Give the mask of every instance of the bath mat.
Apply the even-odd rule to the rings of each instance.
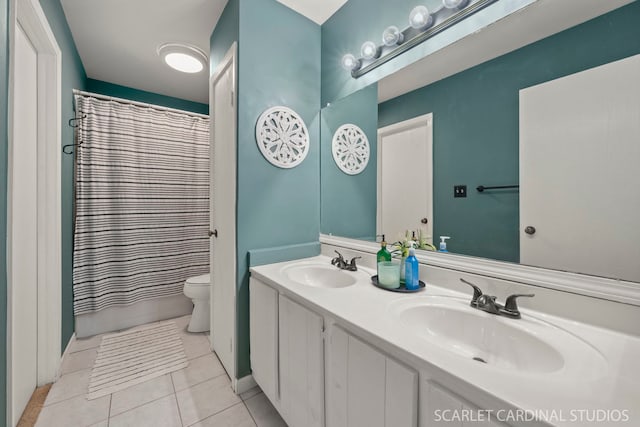
[[[87,399],[92,400],[186,367],[188,362],[181,339],[174,321],[169,321],[145,326],[134,330],[105,335],[102,339],[90,378]]]

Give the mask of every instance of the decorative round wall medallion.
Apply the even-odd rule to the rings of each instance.
[[[277,106],[265,110],[257,121],[256,128],[256,140],[259,148],[264,157],[275,166],[282,168],[293,168],[302,162],[308,154],[309,148],[309,133],[303,120],[295,111],[283,106]]]
[[[368,163],[370,155],[370,149],[368,139],[363,130],[354,124],[345,124],[338,128],[334,134],[332,144],[332,152],[334,160],[339,168],[345,173],[351,175],[355,175],[361,173],[366,167]]]

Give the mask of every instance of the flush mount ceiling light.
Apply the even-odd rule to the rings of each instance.
[[[167,65],[176,70],[187,73],[197,73],[203,70],[207,64],[207,56],[202,50],[194,46],[180,43],[166,43],[159,46],[157,50],[158,55],[162,58]]]

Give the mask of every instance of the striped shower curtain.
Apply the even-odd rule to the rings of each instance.
[[[77,117],[85,117],[78,122],[76,156],[75,226],[73,268],[74,311],[77,316],[115,306],[126,305],[150,299],[181,294],[184,279],[209,272],[209,119],[199,116],[86,96],[76,95]]]

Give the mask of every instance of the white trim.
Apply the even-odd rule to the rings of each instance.
[[[228,178],[233,180],[235,188],[233,195],[233,200],[224,202],[230,202],[234,208],[236,221],[232,230],[224,230],[236,237],[237,223],[237,129],[237,53],[238,49],[237,42],[234,42],[213,72],[209,80],[210,110],[210,154],[211,175],[210,180],[214,180],[212,171],[215,153],[214,154],[215,144],[214,139],[215,135],[214,128],[216,121],[214,108],[215,104],[215,82],[224,72],[227,68],[232,67],[232,89],[231,100],[234,113],[232,123],[228,123],[234,132],[230,142],[234,145],[234,158],[228,160],[233,161],[234,167],[233,177]],[[223,249],[233,254],[233,264],[227,267],[231,269],[233,276],[233,301],[232,305],[233,313],[233,341],[231,345],[232,354],[230,367],[224,366],[234,383],[237,376],[237,343],[238,339],[237,326],[237,248],[237,243],[234,238],[233,247]],[[210,293],[210,305],[212,312],[210,318],[211,350],[216,351],[213,347],[214,323],[213,311],[215,306],[213,287]],[[211,191],[216,191],[212,186]],[[213,275],[211,275],[213,285]],[[214,199],[211,197],[212,204]]]
[[[42,172],[38,179],[38,266],[38,333],[37,384],[41,385],[52,381],[56,378],[61,359],[61,180],[61,80],[62,70],[60,49],[38,0],[12,0],[10,6],[10,63],[14,62],[16,26],[20,24],[38,53],[38,114],[39,118],[37,147],[38,153],[38,170]],[[12,419],[11,374],[12,286],[9,276],[7,286],[8,295],[7,350],[7,421]],[[8,122],[9,150],[13,144],[13,122],[14,70],[9,66],[9,118]],[[11,204],[11,177],[9,177],[8,200]],[[7,259],[10,268],[12,262],[9,245]],[[12,160],[9,155],[8,171],[12,170]],[[7,226],[9,233],[13,224],[9,220]]]
[[[236,394],[240,394],[250,390],[258,385],[251,374],[241,378],[232,380],[232,385],[234,390]]]
[[[419,116],[383,127],[378,129],[377,134],[377,200],[376,223],[376,235],[380,235],[383,233],[382,226],[382,210],[380,201],[382,200],[382,167],[381,144],[383,136],[401,131],[418,127],[424,125],[429,129],[430,135],[428,143],[428,155],[431,162],[429,170],[430,175],[430,182],[432,183],[431,204],[430,202],[431,210],[427,213],[429,222],[431,220],[431,228],[433,231],[433,124],[433,113],[429,113]]]
[[[462,255],[425,251],[417,251],[417,257],[420,263],[452,270],[491,277],[534,286],[638,306],[640,306],[640,283],[624,281],[575,273],[554,270]],[[327,244],[374,254],[380,249],[378,243],[320,234],[320,243]]]

